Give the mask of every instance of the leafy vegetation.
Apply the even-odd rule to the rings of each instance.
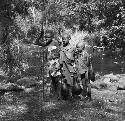
[[[97,91],[97,90],[99,83],[103,83],[101,81],[97,81],[93,86],[97,87],[92,91],[92,95],[94,100],[90,102],[79,101],[73,102],[50,101],[50,80],[46,77],[44,82],[42,76],[47,77],[47,73],[46,68],[54,70],[54,68],[59,67],[57,63],[59,54],[58,42],[61,42],[63,34],[67,33],[71,35],[70,45],[73,46],[79,41],[87,41],[90,46],[99,46],[104,46],[108,50],[114,50],[118,49],[125,50],[125,41],[124,37],[125,29],[125,0],[56,0],[0,0],[0,80],[1,107],[0,114],[0,118],[3,120],[32,120],[76,120],[89,120],[93,119],[98,120],[124,120],[124,93],[118,93],[118,89],[124,89],[124,74],[122,78],[118,78],[121,85],[116,90],[115,84],[110,81],[115,81],[118,85],[116,78],[110,79],[108,76],[105,81],[109,84],[107,80],[114,85],[110,86],[109,85],[109,90],[103,88],[107,84],[99,85],[104,89]],[[42,47],[35,45],[36,40],[42,37],[43,28],[45,33],[47,29],[48,30],[52,30],[54,34],[54,41],[57,46],[58,47],[48,54],[50,59],[48,59],[45,54],[44,62],[49,61],[49,63],[43,63],[43,51],[46,50]],[[5,93],[13,90],[17,91],[17,93]],[[18,93],[19,87],[24,92],[22,93]],[[102,77],[98,75],[99,79],[104,81]],[[44,94],[42,93],[45,92],[46,96],[43,101]],[[55,61],[52,59],[56,57]],[[13,83],[7,83],[9,82],[15,82]],[[113,91],[117,91],[117,94]],[[52,50],[51,46],[49,49]],[[92,52],[90,50],[90,55]],[[106,62],[108,69],[108,64]],[[124,64],[124,61],[121,62]],[[44,74],[43,71],[43,67],[44,69]]]
[[[123,0],[109,0],[111,1],[103,0],[88,0],[90,1],[84,0],[41,0],[1,0],[0,5],[0,11],[1,9],[0,16],[1,17],[0,24],[1,34],[0,36],[1,40],[0,44],[1,48],[1,62],[2,62],[1,66],[5,73],[8,74],[8,77],[12,77],[13,74],[23,76],[23,73],[30,68],[33,68],[34,62],[28,61],[33,59],[28,58],[37,58],[38,63],[42,62],[41,56],[42,58],[42,48],[41,48],[32,44],[39,38],[42,30],[46,31],[48,29],[53,31],[54,35],[54,41],[61,41],[61,37],[65,31],[71,35],[71,43],[74,43],[85,38],[86,36],[90,39],[90,43],[94,43],[98,46],[104,46],[107,48],[111,48],[111,46],[114,51],[117,47],[118,48],[125,50],[124,44],[125,44],[124,34],[125,28],[125,9],[124,4],[125,4]],[[40,67],[35,67],[38,71],[40,74]]]

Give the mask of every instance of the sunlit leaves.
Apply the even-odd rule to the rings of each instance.
[[[22,31],[25,33],[28,33],[28,31],[31,27],[32,26],[31,21],[27,16],[25,19],[23,18],[19,15],[17,15],[15,19],[15,22],[17,25],[21,30]]]

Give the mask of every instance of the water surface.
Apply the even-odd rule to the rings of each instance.
[[[93,61],[92,61],[95,72],[101,73],[102,75],[111,73],[116,74],[121,74],[125,73],[125,54],[121,52],[113,52],[109,51],[107,52],[103,52],[97,53],[96,51],[96,54],[94,56]]]

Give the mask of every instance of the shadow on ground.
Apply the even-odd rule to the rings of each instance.
[[[116,90],[118,89],[113,86],[117,87],[118,86],[118,82],[116,77],[115,79],[113,75],[113,79],[109,79],[109,77],[107,77],[102,80],[95,82],[95,86],[102,88],[103,89],[93,88],[92,91],[92,96],[93,100],[90,102],[85,100],[81,101],[77,99],[73,101],[57,101],[56,99],[52,98],[47,98],[48,96],[43,100],[42,90],[38,89],[42,87],[43,86],[39,85],[36,87],[37,89],[33,88],[33,90],[27,91],[14,92],[14,91],[9,92],[0,95],[0,104],[1,102],[0,109],[0,121],[121,121],[125,120],[125,91],[123,90]],[[120,83],[125,79],[122,78],[118,78]],[[104,84],[105,81],[105,86]]]
[[[3,121],[107,121],[121,121],[125,120],[125,115],[124,117],[125,112],[125,108],[124,103],[125,105],[125,98],[124,100],[125,93],[120,93],[112,95],[113,96],[109,98],[107,95],[102,94],[101,91],[98,91],[94,89],[92,91],[93,101],[89,102],[84,100],[84,101],[77,100],[73,101],[58,101],[54,99],[52,99],[48,101],[43,101],[41,92],[34,92],[28,93],[28,94],[24,92],[16,93],[11,92],[1,96],[0,115],[0,120]]]

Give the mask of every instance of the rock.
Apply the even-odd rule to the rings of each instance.
[[[4,83],[1,83],[0,85],[0,89],[3,89],[10,90],[14,88],[15,88],[19,87],[15,84],[13,83],[6,83],[8,84]]]
[[[18,80],[17,80],[16,84],[21,86],[25,86],[23,87],[28,88],[37,86],[39,82],[36,80],[38,80],[37,77],[26,77],[22,78]]]
[[[121,77],[118,82],[117,85],[117,90],[125,90],[125,77]]]
[[[108,90],[112,92],[116,92],[118,90],[125,90],[125,74],[117,74],[115,75],[111,74],[107,74],[109,75],[105,75],[101,77],[99,77],[101,78],[94,82],[91,82],[92,88],[94,88],[98,90],[102,89],[101,90],[101,91]]]
[[[31,93],[30,92],[34,91],[34,88],[26,88],[23,90],[27,93]]]
[[[29,93],[33,91],[34,91],[34,87],[27,88],[23,86],[20,86],[16,84],[12,83],[8,83],[6,84],[0,85],[0,94],[4,95],[5,94],[11,92],[15,92],[26,91],[24,92]]]
[[[100,89],[107,89],[108,87],[109,86],[105,83],[101,83],[100,85]]]
[[[16,84],[12,83],[9,83],[5,84],[1,84],[0,87],[0,94],[5,94],[7,92],[11,92],[12,91],[17,92],[24,91],[24,89],[20,86]]]
[[[110,82],[118,82],[119,78],[118,75],[109,74],[104,76],[105,78],[109,78],[110,80]]]
[[[117,90],[125,90],[125,85],[118,85]]]
[[[125,76],[123,77],[121,77],[118,82],[121,82],[125,84]]]
[[[101,83],[103,83],[99,80],[98,80],[94,82],[91,81],[91,88],[97,89],[101,89],[100,86]]]
[[[109,85],[111,86],[108,88],[110,91],[117,91],[117,86],[113,85]]]
[[[111,78],[110,81],[110,82],[114,83],[112,82],[118,82],[119,78],[117,77],[113,77],[115,78]]]
[[[110,84],[111,85],[110,79],[111,78],[107,77],[103,79],[103,83]]]
[[[98,89],[100,89],[100,87],[96,85],[92,84],[91,83],[91,88]]]
[[[117,89],[117,85],[116,85],[109,80],[112,80],[108,77],[103,77],[99,80],[97,80],[99,81],[93,84],[92,82],[92,85],[95,85],[93,86],[95,89],[95,86],[99,89],[107,90],[116,91]]]

